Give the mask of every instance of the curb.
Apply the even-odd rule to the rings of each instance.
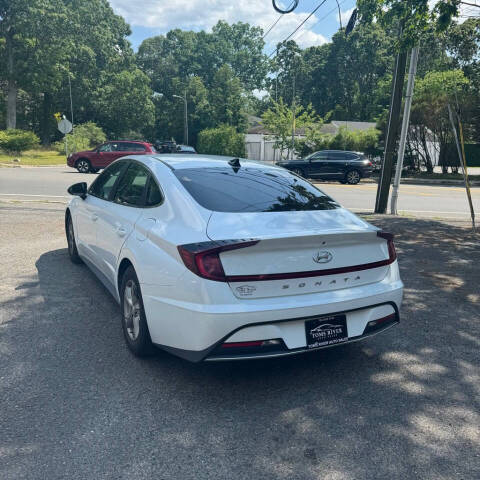
[[[436,185],[453,186],[457,186],[464,187],[464,182],[461,180],[435,179],[424,179],[406,178],[402,178],[401,184],[422,185]],[[367,179],[362,179],[362,183],[373,183],[378,184],[378,181],[375,179],[369,178]],[[471,187],[480,186],[480,181],[474,180],[469,182]]]
[[[14,164],[0,163],[0,167],[11,168],[55,168],[67,166],[65,162],[65,164],[49,165],[24,165]]]

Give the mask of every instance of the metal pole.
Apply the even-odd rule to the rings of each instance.
[[[462,154],[462,148],[461,148],[453,116],[452,110],[450,105],[448,105],[449,118],[451,123],[456,143],[458,155],[459,155],[460,163],[463,167],[463,174],[464,178],[465,186],[467,193],[472,221],[472,228],[475,233],[475,216],[474,209],[471,197],[470,187],[466,167],[466,163]],[[463,129],[461,129],[462,138],[463,141]],[[459,127],[461,128],[461,122]]]
[[[292,140],[291,155],[291,160],[293,160],[294,152],[295,131],[295,127],[296,107],[295,95],[296,85],[296,75],[294,72],[293,81],[293,90],[292,111]]]
[[[411,107],[413,98],[414,86],[418,60],[419,51],[419,47],[417,46],[412,49],[410,63],[404,111],[399,148],[398,151],[395,177],[392,191],[391,206],[391,214],[397,215],[397,204],[399,188],[402,173],[404,158],[406,141],[407,137],[410,120]]]
[[[405,75],[406,59],[407,55],[406,52],[400,52],[396,58],[394,74],[392,81],[392,92],[389,118],[387,134],[385,142],[385,147],[384,158],[377,190],[375,206],[375,213],[386,214],[393,166],[393,157],[397,139],[403,89]]]
[[[184,113],[185,117],[184,122],[184,139],[185,145],[188,145],[188,139],[189,135],[188,130],[188,111],[187,96],[187,92],[185,89],[184,96]]]
[[[73,105],[72,92],[71,85],[70,72],[68,71],[69,90],[70,96],[71,115],[72,129],[72,134],[74,130],[74,120]]]

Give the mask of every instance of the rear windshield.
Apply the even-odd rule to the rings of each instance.
[[[200,168],[180,169],[173,172],[190,194],[200,205],[209,210],[221,212],[270,212],[293,211],[330,210],[340,207],[336,202],[309,183],[294,175],[282,170],[252,168],[244,167],[235,170],[231,167],[214,167],[210,168]]]

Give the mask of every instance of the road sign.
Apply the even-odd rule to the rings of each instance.
[[[70,133],[72,130],[72,123],[69,121],[65,119],[62,119],[58,124],[58,128],[61,133],[66,134]]]

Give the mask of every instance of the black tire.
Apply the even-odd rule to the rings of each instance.
[[[347,184],[347,181],[344,179],[340,180],[339,179],[339,183],[343,184]]]
[[[303,170],[299,168],[293,168],[291,171],[297,175],[301,176],[301,177],[305,178],[305,176]]]
[[[346,173],[345,178],[346,183],[351,184],[349,185],[354,185],[359,183],[361,178],[361,174],[358,170],[352,169],[354,170],[350,170]]]
[[[148,328],[139,282],[133,267],[129,266],[125,271],[122,278],[120,292],[121,299],[122,327],[125,340],[129,349],[135,356],[142,357],[151,355],[154,351]],[[131,307],[129,307],[128,295],[129,295],[128,289],[132,289],[130,292]],[[127,308],[131,308],[130,312]]]
[[[66,233],[68,248],[69,257],[72,262],[76,264],[81,264],[83,262],[79,255],[77,250],[74,232],[73,223],[70,215],[68,212],[66,219],[66,223],[65,225],[66,229]]]
[[[92,167],[90,161],[85,158],[81,158],[77,160],[75,164],[75,168],[80,172],[78,173],[84,173],[84,174],[88,173],[92,171]]]

